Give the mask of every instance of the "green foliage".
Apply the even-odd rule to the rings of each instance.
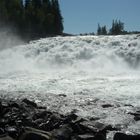
[[[106,26],[102,26],[101,28],[100,24],[98,24],[97,35],[107,35],[107,31]]]
[[[114,20],[116,21],[113,20],[112,24],[112,28],[110,30],[110,34],[113,35],[118,35],[123,33],[124,31],[124,23],[119,20],[120,21]]]
[[[106,26],[102,26],[101,28],[100,24],[98,24],[97,33],[97,35],[108,35],[106,34],[113,35],[127,34],[130,32],[125,31],[124,28],[124,23],[119,20],[113,20],[112,22],[112,26],[110,30],[109,29],[109,34],[107,31]]]
[[[23,37],[29,37],[30,39],[48,36],[49,35],[53,35],[62,34],[63,30],[63,20],[60,9],[58,0],[24,0],[24,3],[23,0],[0,0],[0,27],[2,27],[2,23],[4,25],[9,25],[13,27],[15,27],[19,34]]]

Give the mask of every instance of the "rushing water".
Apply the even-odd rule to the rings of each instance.
[[[2,97],[18,99],[26,97],[33,100],[38,103],[45,105],[49,108],[64,113],[74,110],[80,115],[86,117],[93,117],[98,118],[102,122],[120,127],[126,130],[139,133],[140,131],[139,122],[134,122],[133,117],[126,112],[128,112],[140,108],[140,40],[140,36],[136,35],[126,35],[124,36],[89,36],[61,37],[57,37],[37,40],[26,45],[9,48],[1,51],[0,54],[0,94]],[[111,104],[112,107],[104,109],[102,107],[103,104]]]

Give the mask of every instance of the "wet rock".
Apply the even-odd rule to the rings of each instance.
[[[26,103],[28,105],[36,108],[37,106],[37,104],[32,101],[31,101],[27,99],[23,99],[22,102]]]
[[[126,106],[131,107],[135,107],[133,105],[129,104],[124,104],[124,106],[125,106],[128,107]]]
[[[63,125],[62,127],[53,131],[53,135],[55,139],[60,140],[69,140],[71,138],[72,134],[73,131],[69,125]]]
[[[87,120],[80,117],[78,117],[74,120],[72,120],[72,123],[76,123],[74,124],[79,123],[86,121]]]
[[[140,116],[135,116],[134,119],[135,121],[139,121],[140,120]]]
[[[4,126],[9,123],[8,119],[4,118],[3,118],[1,119],[0,120],[0,126]]]
[[[113,107],[113,105],[109,104],[103,104],[102,107],[105,108]]]
[[[106,133],[97,133],[94,138],[94,140],[106,140]]]
[[[14,126],[10,127],[12,126],[9,126],[5,128],[5,130],[9,135],[10,136],[13,138],[16,138],[18,134],[16,127]]]
[[[39,106],[36,108],[40,109],[44,109],[44,110],[48,108],[44,106]]]
[[[13,108],[20,108],[20,104],[19,104],[16,102],[11,102],[9,106]]]
[[[127,113],[134,116],[134,120],[137,121],[139,121],[140,119],[140,111],[135,111],[137,112],[131,112]]]
[[[1,136],[0,135],[0,140],[15,140],[9,136],[5,135]]]
[[[40,124],[44,122],[45,121],[41,118],[37,119],[33,122],[36,124]]]
[[[77,138],[79,140],[93,140],[94,139],[94,135],[89,134],[86,134],[82,135],[78,135]]]
[[[26,127],[25,130],[25,132],[20,135],[18,139],[19,140],[52,140],[52,134],[48,132],[47,132],[37,129],[29,127]]]
[[[47,110],[47,109],[42,107],[38,107],[37,104],[27,99],[25,99],[21,101],[5,101],[7,100],[2,101],[0,100],[0,135],[4,138],[1,140],[5,140],[5,137],[10,140],[13,138],[17,140],[70,140],[91,140],[89,139],[98,140],[105,140],[107,131],[111,131],[115,130],[112,126],[103,124],[104,123],[95,122],[99,119],[84,119],[78,116],[75,111],[70,112],[69,114],[63,115],[60,114],[56,112],[52,112]],[[138,117],[140,112],[136,112]]]
[[[45,110],[46,111],[42,111],[34,114],[33,119],[37,119],[41,118],[44,119],[49,118],[52,114],[52,113]]]
[[[46,131],[50,131],[53,130],[53,123],[50,121],[46,121],[48,122],[43,123],[42,122],[39,126],[39,128]]]
[[[96,134],[96,131],[93,126],[85,122],[81,122],[83,123],[72,123],[71,126],[74,132],[74,133],[82,135],[87,133],[90,134]]]
[[[114,139],[112,140],[140,140],[140,135],[127,135],[123,133],[118,132],[118,134],[117,132],[114,136]]]
[[[111,131],[118,130],[110,125],[108,125],[98,122],[91,122],[93,123],[89,122],[86,121],[82,123],[79,123],[89,131],[87,132],[92,132],[96,133],[101,132],[105,132],[106,134],[106,131]]]
[[[67,95],[65,94],[58,94],[58,96],[63,97],[67,97]]]
[[[98,117],[90,117],[89,120],[92,121],[96,121],[101,119]]]
[[[2,105],[0,100],[0,116],[2,111]]]
[[[2,108],[5,108],[9,106],[8,102],[4,101],[2,101],[1,104]]]
[[[3,128],[0,128],[0,135],[6,134],[5,133],[5,132]]]
[[[68,123],[72,121],[72,120],[76,120],[78,116],[74,113],[72,111],[71,113],[67,115],[64,121],[66,123]]]

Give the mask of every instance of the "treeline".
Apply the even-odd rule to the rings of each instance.
[[[62,34],[63,30],[63,17],[62,17],[60,9],[58,0],[0,0],[0,28],[2,28],[6,26],[11,26],[14,30],[16,32],[22,37],[28,39],[35,39],[41,37],[46,37],[46,36]]]
[[[97,33],[92,32],[90,33],[82,33],[78,34],[81,36],[94,35],[96,34],[97,35],[118,35],[133,34],[140,34],[140,31],[128,31],[124,30],[124,23],[119,20],[113,20],[112,23],[112,25],[110,29],[109,28],[108,30],[106,25],[102,26],[99,24],[98,25],[97,29]]]
[[[97,35],[117,35],[132,34],[136,34],[140,33],[139,31],[133,31],[129,32],[125,30],[124,29],[124,23],[119,20],[113,20],[112,22],[112,26],[108,31],[106,25],[102,26],[101,27],[99,23],[98,26],[97,31]]]

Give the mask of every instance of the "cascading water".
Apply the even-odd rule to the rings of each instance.
[[[41,104],[45,105],[49,108],[56,110],[62,113],[68,112],[75,109],[79,115],[87,117],[92,116],[99,117],[101,122],[108,123],[115,125],[119,125],[125,129],[126,125],[128,130],[138,132],[140,129],[136,123],[133,127],[133,117],[125,113],[133,108],[132,106],[136,108],[140,107],[140,71],[140,36],[136,35],[125,35],[123,36],[85,36],[63,37],[57,37],[42,39],[34,41],[29,44],[3,50],[0,53],[0,96],[3,96],[7,98],[23,98],[27,97]],[[106,103],[112,104],[113,108],[103,109],[101,106]]]

